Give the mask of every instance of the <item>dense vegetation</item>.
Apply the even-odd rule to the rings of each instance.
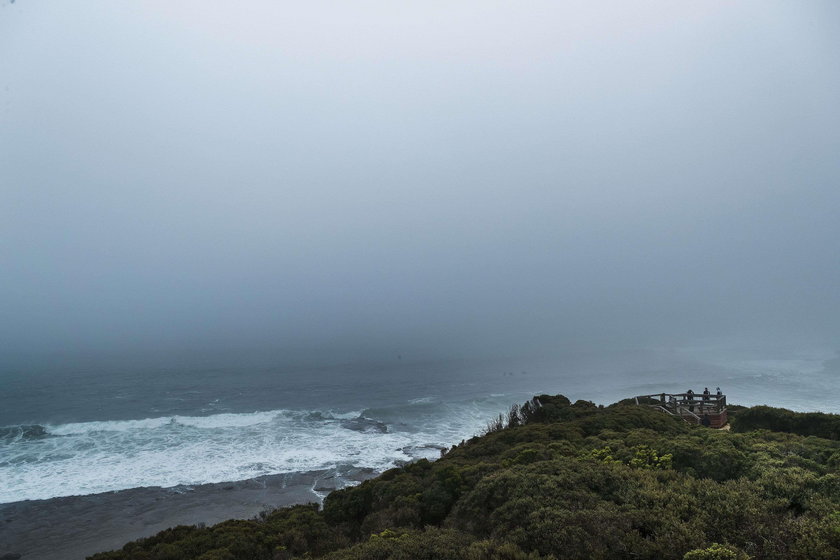
[[[528,402],[489,426],[488,433],[456,446],[437,462],[420,461],[388,472],[357,487],[331,493],[320,512],[315,505],[276,510],[252,521],[230,521],[208,528],[178,526],[150,538],[128,544],[120,551],[98,554],[94,560],[203,560],[321,558],[332,560],[391,559],[442,559],[475,560],[653,558],[694,560],[795,559],[840,558],[840,442],[810,435],[816,433],[837,439],[832,418],[777,424],[767,418],[787,418],[790,413],[764,407],[739,411],[732,433],[694,426],[647,408],[619,403],[606,408],[582,400],[572,404],[564,396],[539,396],[540,407]]]
[[[802,413],[766,406],[756,406],[738,413],[738,420],[732,424],[735,431],[744,432],[762,429],[780,432],[785,432],[836,440],[840,440],[840,415],[819,413]]]

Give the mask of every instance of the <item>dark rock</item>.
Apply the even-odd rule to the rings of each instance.
[[[371,432],[388,433],[387,425],[382,422],[360,416],[360,417],[353,419],[341,420],[341,426],[346,429],[362,432]]]
[[[333,478],[328,479],[322,479],[317,481],[314,487],[314,490],[320,492],[332,492],[338,488],[337,481]]]

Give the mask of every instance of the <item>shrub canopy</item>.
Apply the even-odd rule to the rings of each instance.
[[[762,406],[738,411],[732,432],[710,430],[641,406],[620,403],[604,408],[587,401],[570,402],[566,397],[541,395],[488,426],[488,433],[450,449],[438,462],[422,460],[387,472],[356,487],[331,493],[320,511],[315,504],[276,510],[254,520],[225,522],[212,527],[177,527],[125,546],[122,550],[94,555],[93,560],[201,560],[321,558],[333,560],[418,558],[473,560],[599,559],[626,558],[691,560],[800,559],[840,559],[840,450],[836,415],[794,413]]]

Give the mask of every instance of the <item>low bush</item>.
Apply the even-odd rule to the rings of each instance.
[[[225,522],[212,527],[175,527],[150,538],[127,544],[122,550],[94,555],[92,560],[282,560],[296,558],[324,558],[333,560],[422,558],[473,560],[603,559],[618,558],[691,560],[800,559],[840,559],[840,452],[835,415],[802,414],[766,407],[739,410],[733,434],[692,425],[646,407],[620,403],[605,408],[586,401],[571,402],[566,397],[541,395],[503,416],[499,427],[450,449],[438,462],[421,461],[388,471],[377,478],[328,495],[322,511],[313,505],[277,510],[257,520]]]

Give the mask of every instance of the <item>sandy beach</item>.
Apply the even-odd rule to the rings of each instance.
[[[376,476],[372,470],[354,469],[348,473],[345,469],[339,478],[334,470],[272,475],[242,481],[191,486],[137,488],[117,492],[0,504],[0,559],[43,560],[81,560],[94,553],[120,548],[129,541],[149,536],[175,525],[212,524],[234,518],[245,519],[254,517],[263,511],[296,504],[320,502],[330,491]]]

